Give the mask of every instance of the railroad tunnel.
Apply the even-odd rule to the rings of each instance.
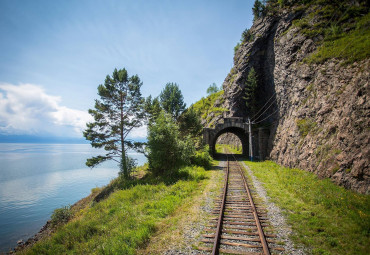
[[[239,117],[230,117],[226,118],[223,118],[220,122],[216,124],[214,128],[203,128],[203,143],[209,145],[212,156],[216,156],[216,145],[218,138],[222,135],[226,133],[231,133],[237,136],[240,140],[242,148],[242,155],[247,156],[249,155],[249,134],[248,129],[249,127],[247,123],[243,118]],[[257,160],[264,160],[268,154],[269,129],[264,127],[254,128],[252,126],[252,141],[253,157]]]
[[[219,138],[223,136],[222,135],[229,133],[235,135],[240,141],[242,149],[242,155],[243,155],[247,156],[249,151],[248,136],[244,129],[236,127],[227,127],[217,132],[210,142],[210,148],[213,155],[215,155],[217,153],[216,149],[216,145],[218,141]]]

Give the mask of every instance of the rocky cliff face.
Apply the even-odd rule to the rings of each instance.
[[[298,20],[305,16],[309,15],[309,10],[281,11],[278,15],[269,16],[256,20],[249,31],[250,37],[237,49],[234,59],[234,66],[224,81],[224,103],[218,106],[230,109],[229,116],[238,117],[253,117],[247,112],[243,98],[245,84],[249,71],[252,67],[256,70],[258,77],[257,99],[258,105],[262,110],[254,119],[257,126],[262,125],[270,127],[269,154],[271,159],[284,166],[295,167],[316,173],[320,177],[331,178],[335,183],[362,193],[370,193],[370,172],[369,168],[370,152],[370,120],[369,58],[350,64],[343,64],[344,60],[330,59],[320,64],[314,64],[304,60],[318,49],[321,40],[320,36],[307,36],[301,32],[301,28],[292,24],[294,20]],[[217,121],[221,117],[217,115],[213,121]]]

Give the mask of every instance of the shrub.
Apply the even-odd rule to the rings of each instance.
[[[71,211],[71,206],[67,206],[63,207],[55,209],[51,217],[51,222],[52,226],[55,226],[67,223],[72,217],[73,215]]]
[[[133,158],[126,155],[126,161],[125,159],[126,168],[125,168],[127,172],[129,176],[130,175],[133,171],[137,166],[137,160]],[[122,169],[125,169],[122,167],[120,167],[121,171],[120,169],[119,174],[120,176],[124,176],[125,173],[124,172]],[[123,164],[123,162],[120,163]]]
[[[191,159],[192,164],[203,167],[206,169],[211,169],[212,167],[212,158],[210,155],[209,151],[209,147],[207,144],[205,147],[195,153],[195,154]]]
[[[240,43],[238,42],[236,46],[234,48],[234,54],[237,52],[240,47]]]
[[[169,173],[176,171],[182,166],[189,165],[190,163],[190,158],[194,153],[195,148],[189,137],[187,137],[180,139],[179,127],[169,114],[161,112],[155,122],[148,126],[148,135],[147,150],[148,154],[149,170],[157,175]]]

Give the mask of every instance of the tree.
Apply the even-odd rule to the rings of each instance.
[[[207,90],[207,94],[210,95],[216,93],[220,90],[218,86],[217,87],[216,83],[213,83],[213,84],[209,86]]]
[[[249,109],[250,115],[253,115],[256,111],[256,92],[257,86],[258,86],[257,75],[254,68],[252,67],[249,72],[247,78],[244,91],[245,91],[245,96],[243,97],[245,100],[248,111]]]
[[[201,120],[199,116],[199,113],[191,106],[183,112],[183,113],[179,118],[179,128],[181,137],[187,137],[185,136],[191,137],[192,140],[194,144],[199,145],[201,141],[201,133],[203,129],[203,125],[201,124]]]
[[[266,9],[265,5],[260,1],[259,0],[255,0],[254,5],[252,9],[254,17],[254,21],[255,20],[265,15]]]
[[[174,172],[184,165],[190,164],[190,158],[194,153],[194,146],[189,139],[180,139],[180,135],[179,128],[172,116],[167,113],[162,111],[154,123],[151,123],[148,127],[148,139],[146,148],[148,156],[149,167],[152,172],[157,175]]]
[[[160,94],[159,99],[160,97],[160,103],[162,107],[167,113],[171,114],[174,119],[177,119],[181,113],[185,110],[186,105],[183,100],[183,96],[181,92],[181,91],[176,83],[167,83],[165,87]]]
[[[145,101],[145,110],[147,117],[149,123],[156,121],[155,120],[163,109],[162,108],[158,97],[152,98],[151,94]]]
[[[95,100],[95,109],[89,109],[89,113],[94,117],[94,121],[87,124],[87,128],[83,133],[85,138],[91,142],[92,147],[97,148],[103,148],[107,151],[105,155],[101,155],[87,159],[86,166],[93,167],[107,160],[113,160],[119,163],[120,171],[126,179],[129,177],[129,169],[132,164],[131,160],[127,160],[127,149],[140,149],[141,143],[130,141],[127,137],[131,130],[141,126],[144,118],[143,104],[144,100],[141,94],[140,89],[142,85],[140,78],[136,75],[129,77],[126,69],[119,70],[115,69],[112,76],[107,75],[104,84],[98,86],[98,94],[101,100]]]

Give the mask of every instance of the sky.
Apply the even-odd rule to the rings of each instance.
[[[143,96],[158,96],[167,82],[174,82],[179,85],[188,106],[204,96],[209,85],[215,83],[220,87],[233,65],[233,49],[241,37],[241,32],[252,25],[253,18],[251,8],[254,1],[236,0],[188,0],[184,1],[124,0],[66,0],[60,1],[38,0],[0,0],[0,136],[22,135],[60,137],[81,137],[86,123],[93,119],[86,111],[94,106],[94,100],[98,98],[97,88],[114,69],[126,68],[130,76],[137,74],[143,82],[142,91]],[[146,126],[133,131],[130,138],[142,138],[146,136]]]

